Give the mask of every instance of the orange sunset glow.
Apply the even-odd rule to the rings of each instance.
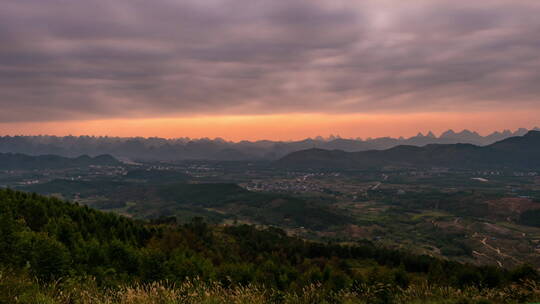
[[[269,139],[270,140],[297,140],[310,137],[336,135],[346,138],[353,138],[414,136],[419,132],[433,131],[436,135],[448,129],[460,130],[465,129],[475,130],[482,134],[509,128],[527,127],[532,128],[538,121],[540,111],[515,111],[513,112],[461,113],[424,113],[402,114],[303,114],[236,116],[212,116],[144,119],[124,119],[23,123],[0,124],[3,135],[13,134],[24,135],[37,135],[52,134],[61,136],[70,135],[85,135],[131,137],[135,136],[173,138],[183,137],[198,138],[221,138],[232,141]]]

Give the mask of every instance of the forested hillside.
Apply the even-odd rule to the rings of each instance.
[[[527,265],[514,270],[466,265],[377,247],[368,242],[348,245],[311,242],[288,236],[277,228],[260,228],[246,225],[212,226],[197,218],[187,224],[177,225],[174,218],[164,218],[150,222],[137,221],[52,198],[7,189],[0,192],[0,303],[97,303],[101,301],[129,303],[159,303],[148,300],[136,302],[123,301],[127,286],[134,286],[131,292],[144,294],[141,299],[153,291],[139,284],[157,284],[179,303],[196,303],[195,298],[189,300],[187,284],[192,288],[209,288],[206,301],[215,296],[211,303],[228,303],[227,297],[242,289],[256,303],[316,303],[304,297],[309,296],[333,303],[350,299],[349,303],[402,303],[416,292],[423,293],[420,297],[446,298],[442,289],[452,293],[456,301],[473,295],[479,299],[513,303],[537,299],[540,294],[538,274]],[[82,291],[95,294],[94,302],[83,297],[68,296]]]

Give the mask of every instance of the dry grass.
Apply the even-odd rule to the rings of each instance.
[[[540,301],[540,285],[536,282],[529,281],[499,289],[480,288],[472,287],[461,289],[429,285],[425,283],[414,285],[404,289],[387,284],[364,284],[354,290],[330,291],[317,284],[310,285],[297,292],[283,292],[258,286],[240,286],[226,287],[218,283],[206,283],[196,279],[177,284],[166,282],[156,282],[148,284],[135,284],[106,289],[99,288],[93,279],[59,281],[42,287],[24,276],[11,275],[0,271],[0,304],[9,303],[38,304],[171,304],[175,303],[190,304],[220,304],[275,303],[292,304],[333,303],[356,304],[393,303],[397,304],[422,303],[447,304],[488,303],[528,303]]]

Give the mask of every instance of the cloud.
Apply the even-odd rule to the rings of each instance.
[[[302,0],[277,1],[267,0],[128,0],[106,1],[36,0],[14,1],[4,0],[0,13],[0,113],[0,122],[228,114],[274,114],[295,112],[334,113],[457,111],[483,111],[508,108],[538,108],[540,104],[540,18],[540,4],[536,0],[459,2],[448,0],[422,0],[408,1],[386,0],[344,1]]]

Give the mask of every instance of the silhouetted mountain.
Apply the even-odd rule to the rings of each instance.
[[[401,167],[433,167],[466,168],[494,167],[501,168],[525,168],[536,169],[540,168],[540,131],[530,131],[523,136],[509,138],[484,147],[468,144],[431,144],[421,147],[403,145],[380,151],[375,150],[359,152],[348,152],[337,150],[311,149],[292,153],[275,162],[278,166],[294,168],[325,168],[348,169],[361,169],[378,168],[390,166]],[[455,136],[454,132],[449,132],[446,136]]]
[[[8,136],[0,137],[0,153],[22,153],[30,155],[37,155],[52,154],[67,157],[74,157],[85,154],[92,156],[103,154],[109,154],[121,159],[138,160],[154,160],[169,161],[202,159],[211,160],[255,160],[259,159],[276,160],[292,152],[314,148],[331,150],[336,149],[351,152],[374,150],[384,150],[401,145],[424,146],[430,144],[448,144],[465,143],[484,146],[509,137],[525,135],[527,129],[520,129],[514,132],[507,130],[500,132],[496,132],[484,137],[473,131],[465,130],[458,132],[450,130],[437,137],[430,131],[425,135],[421,133],[409,138],[398,138],[384,137],[364,140],[358,139],[345,139],[338,136],[331,136],[327,138],[318,137],[314,139],[310,138],[298,141],[271,141],[267,140],[253,141],[228,142],[220,138],[212,139],[205,138],[194,140],[187,138],[170,139],[156,138],[134,138],[75,136],[58,137],[54,136]]]
[[[76,158],[68,158],[55,155],[48,155],[32,156],[16,153],[0,153],[0,170],[22,170],[45,169],[62,169],[95,166],[113,166],[118,165],[121,163],[110,155],[100,155],[95,157],[91,157],[86,155],[80,156]]]

